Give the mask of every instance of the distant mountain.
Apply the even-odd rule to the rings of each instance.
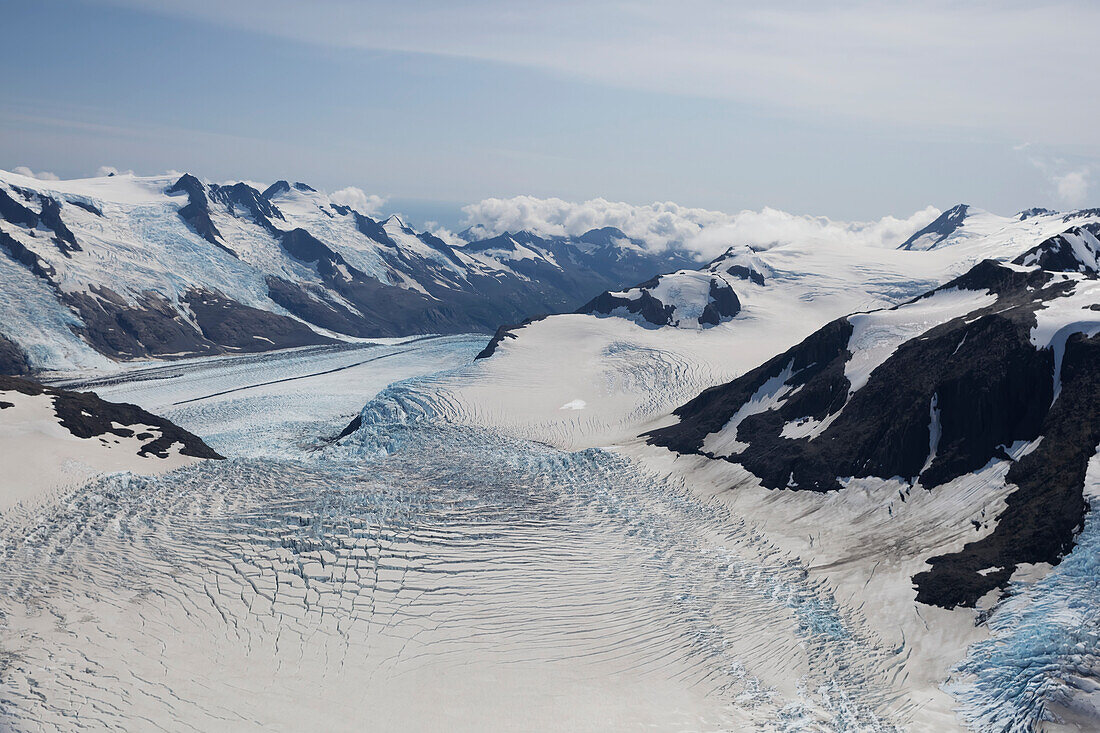
[[[629,319],[647,328],[707,329],[723,324],[767,317],[767,313],[787,313],[798,304],[815,303],[820,314],[834,307],[829,301],[848,302],[860,307],[904,301],[986,258],[1010,261],[1037,241],[1051,239],[1043,264],[1058,265],[1067,258],[1087,257],[1086,233],[1100,226],[1100,215],[1087,210],[1065,214],[1043,209],[1032,209],[1008,219],[960,205],[950,209],[893,251],[873,246],[848,244],[838,247],[797,242],[760,249],[744,246],[730,249],[701,269],[685,269],[654,277],[625,290],[607,290],[583,305],[576,313]]]
[[[395,216],[379,221],[335,201],[307,184],[278,181],[262,192],[245,183],[222,185],[204,182],[191,175],[143,178],[126,175],[71,181],[44,181],[0,171],[0,288],[21,296],[0,307],[0,365],[7,371],[93,365],[103,360],[245,352],[326,343],[348,337],[382,337],[425,333],[492,332],[501,322],[514,322],[535,314],[575,309],[597,293],[691,263],[683,252],[653,251],[613,229],[594,230],[576,238],[541,238],[522,231],[456,247],[427,232],[416,232]]]
[[[742,305],[735,288],[762,288],[766,286],[767,267],[751,249],[745,247],[729,250],[700,270],[684,270],[657,276],[624,291],[603,293],[580,308],[577,313],[630,318],[642,325],[704,328],[718,325],[735,317],[741,311]]]
[[[899,246],[903,250],[922,250],[931,249],[948,239],[964,226],[971,213],[970,207],[965,204],[959,204],[945,211],[930,224],[916,232]]]

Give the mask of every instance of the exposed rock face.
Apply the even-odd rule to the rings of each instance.
[[[1091,227],[1074,227],[1059,235],[1048,239],[1016,258],[1012,263],[1023,266],[1037,266],[1043,269],[1052,271],[1094,273],[1100,271],[1100,241]]]
[[[185,174],[172,186],[166,192],[170,194],[182,192],[188,194],[189,203],[178,210],[179,215],[197,234],[237,258],[237,253],[222,241],[221,235],[210,216],[209,203],[204,185],[196,178],[189,174]]]
[[[1015,487],[993,533],[953,554],[930,559],[931,569],[914,577],[920,601],[947,607],[972,606],[983,594],[1004,584],[1020,563],[1056,562],[1071,546],[1086,509],[1082,494],[1085,468],[1100,439],[1094,418],[1100,405],[1100,337],[1089,334],[1097,319],[1075,315],[1090,312],[1096,268],[1081,266],[1094,250],[1071,244],[1074,232],[1044,242],[1011,266],[985,260],[957,279],[909,303],[882,313],[882,322],[907,335],[864,376],[853,366],[870,357],[854,337],[854,316],[832,322],[796,346],[728,384],[713,387],[675,411],[680,423],[648,433],[648,441],[680,453],[692,453],[740,464],[767,488],[824,492],[840,490],[847,478],[901,479],[922,490],[935,490],[994,461],[1014,460],[1005,449],[1038,441],[1038,447],[1013,462],[1006,481]],[[1057,344],[1034,343],[1038,311],[1065,309],[1065,302],[1075,303],[1060,334],[1070,333],[1059,364]],[[958,300],[955,312],[939,324],[926,322],[928,310],[907,326],[904,314]]]
[[[712,279],[710,283],[709,300],[698,320],[701,324],[717,325],[723,321],[734,317],[741,311],[741,304],[736,294],[731,286],[722,280]]]
[[[24,379],[0,375],[0,391],[13,391],[28,395],[47,395],[53,397],[53,406],[60,425],[79,438],[90,438],[109,434],[125,438],[136,437],[145,441],[137,455],[167,458],[169,449],[178,444],[180,454],[205,459],[223,459],[198,437],[165,419],[152,414],[133,404],[107,402],[90,392],[76,392],[49,387]],[[141,426],[144,433],[139,433],[127,426]]]
[[[1017,218],[1022,221],[1039,216],[1049,215],[1057,213],[1053,210],[1041,207],[1033,207],[1023,210],[1017,214]]]
[[[0,216],[11,223],[31,229],[37,228],[40,219],[36,213],[21,202],[16,199],[0,188]]]
[[[304,324],[291,318],[244,305],[216,293],[196,290],[186,294],[185,301],[193,314],[204,338],[225,349],[244,352],[264,351],[274,348],[289,348],[308,345],[335,343],[334,339],[320,335]]]
[[[30,374],[30,365],[26,353],[18,345],[0,333],[0,375],[12,375],[17,376]]]
[[[743,265],[735,264],[728,267],[726,271],[733,276],[750,281],[761,286],[765,285],[765,279],[762,274]]]
[[[959,204],[945,211],[931,223],[914,234],[900,245],[899,249],[931,249],[955,233],[964,224],[969,212],[969,206],[965,204]]]
[[[100,352],[116,358],[134,358],[148,356],[192,355],[219,353],[215,345],[197,332],[167,300],[155,294],[146,294],[135,305],[108,288],[95,288],[89,293],[74,292],[65,294],[65,301],[80,315],[83,322],[81,335]]]
[[[37,255],[20,242],[5,232],[0,231],[0,249],[4,250],[11,258],[29,270],[36,276],[53,286],[53,278],[56,272],[52,266],[45,262]]]
[[[660,279],[655,278],[631,289],[641,291],[634,297],[627,297],[607,292],[603,293],[579,309],[577,313],[611,315],[620,308],[631,314],[637,314],[646,322],[655,326],[673,325],[674,305],[666,304],[654,297],[650,290],[658,285]]]
[[[40,215],[40,223],[53,231],[55,235],[55,242],[61,252],[67,256],[71,256],[70,252],[81,251],[74,234],[62,220],[61,215],[61,207],[58,201],[50,197],[42,196],[41,201],[42,207]]]
[[[1012,465],[1005,480],[1018,488],[1006,497],[1007,506],[992,533],[954,553],[929,558],[930,570],[914,577],[919,602],[949,607],[972,606],[986,593],[1004,585],[1020,563],[1057,563],[1074,547],[1074,538],[1082,527],[1087,507],[1082,492],[1087,466],[1100,441],[1100,359],[1100,336],[1087,337],[1079,333],[1069,336],[1060,369],[1061,393],[1046,413],[1037,431],[1043,438],[1038,447]]]
[[[155,293],[144,294],[135,305],[108,288],[95,287],[90,293],[65,293],[64,299],[83,319],[82,336],[100,352],[116,358],[125,359],[149,356],[168,358],[241,351],[249,352],[334,342],[292,318],[243,305],[222,295],[208,291],[189,291],[181,301],[195,316],[194,326],[185,316],[181,309]]]
[[[105,218],[104,213],[98,207],[91,203],[77,199],[71,199],[66,202],[104,219]]]

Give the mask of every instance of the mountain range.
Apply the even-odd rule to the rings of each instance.
[[[690,264],[693,258],[683,251],[650,249],[613,228],[596,229],[575,237],[539,237],[524,231],[454,246],[427,232],[416,232],[395,215],[378,221],[304,184],[279,181],[262,191],[242,182],[228,185],[203,182],[191,175],[145,178],[125,175],[70,181],[44,181],[0,171],[0,285],[21,297],[0,312],[0,358],[9,372],[101,364],[106,359],[163,358],[258,351],[346,340],[430,333],[491,332],[500,324],[538,314],[575,309],[597,292]]]

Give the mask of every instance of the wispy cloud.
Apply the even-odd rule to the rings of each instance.
[[[938,0],[920,3],[849,1],[824,4],[782,0],[764,5],[723,0],[684,0],[676,3],[567,0],[551,3],[516,3],[509,0],[393,2],[338,0],[238,0],[228,3],[223,0],[103,0],[134,7],[322,45],[450,55],[528,66],[618,86],[766,104],[795,113],[979,129],[1019,139],[1098,144],[1100,135],[1093,121],[1100,112],[1100,98],[1079,92],[1100,86],[1100,64],[1095,64],[1093,30],[1100,26],[1100,5],[1083,0],[1032,3],[1016,0],[990,5]],[[1057,53],[1051,53],[1050,38],[1059,38]],[[1065,99],[1074,99],[1072,112],[1064,107]]]
[[[1059,198],[1071,206],[1078,206],[1086,202],[1089,191],[1091,172],[1086,168],[1070,171],[1060,175],[1052,176]]]
[[[1028,161],[1043,175],[1051,187],[1051,195],[1062,205],[1077,207],[1087,203],[1091,183],[1092,167],[1086,164],[1068,161],[1062,157],[1045,154],[1039,150],[1033,150],[1033,146],[1026,144],[1013,148],[1018,151],[1026,152]]]
[[[44,171],[35,172],[26,166],[16,166],[11,171],[15,173],[24,176],[41,180],[59,180],[59,177],[55,173]]]
[[[685,207],[672,202],[661,202],[640,206],[598,199],[573,203],[561,199],[519,196],[505,199],[492,198],[464,207],[466,223],[476,238],[524,230],[544,236],[579,235],[591,229],[612,226],[657,248],[678,244],[706,258],[716,256],[731,246],[746,245],[763,248],[789,242],[844,242],[880,246],[895,246],[940,214],[931,206],[903,219],[890,216],[871,222],[841,222],[822,217],[796,215],[770,208],[733,214],[697,208]]]

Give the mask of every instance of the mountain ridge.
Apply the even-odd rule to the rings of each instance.
[[[0,283],[29,296],[25,305],[0,311],[0,334],[23,350],[35,370],[94,365],[106,359],[164,358],[261,350],[327,343],[339,339],[467,332],[492,333],[501,323],[514,322],[538,313],[574,309],[601,290],[691,262],[690,254],[675,251],[653,252],[633,245],[627,252],[616,252],[614,232],[594,229],[590,237],[544,239],[528,233],[513,235],[528,242],[521,256],[478,241],[457,247],[428,232],[416,232],[395,215],[378,221],[301,182],[276,181],[261,192],[248,183],[210,184],[191,174],[142,178],[128,175],[70,181],[42,181],[0,171]]]

